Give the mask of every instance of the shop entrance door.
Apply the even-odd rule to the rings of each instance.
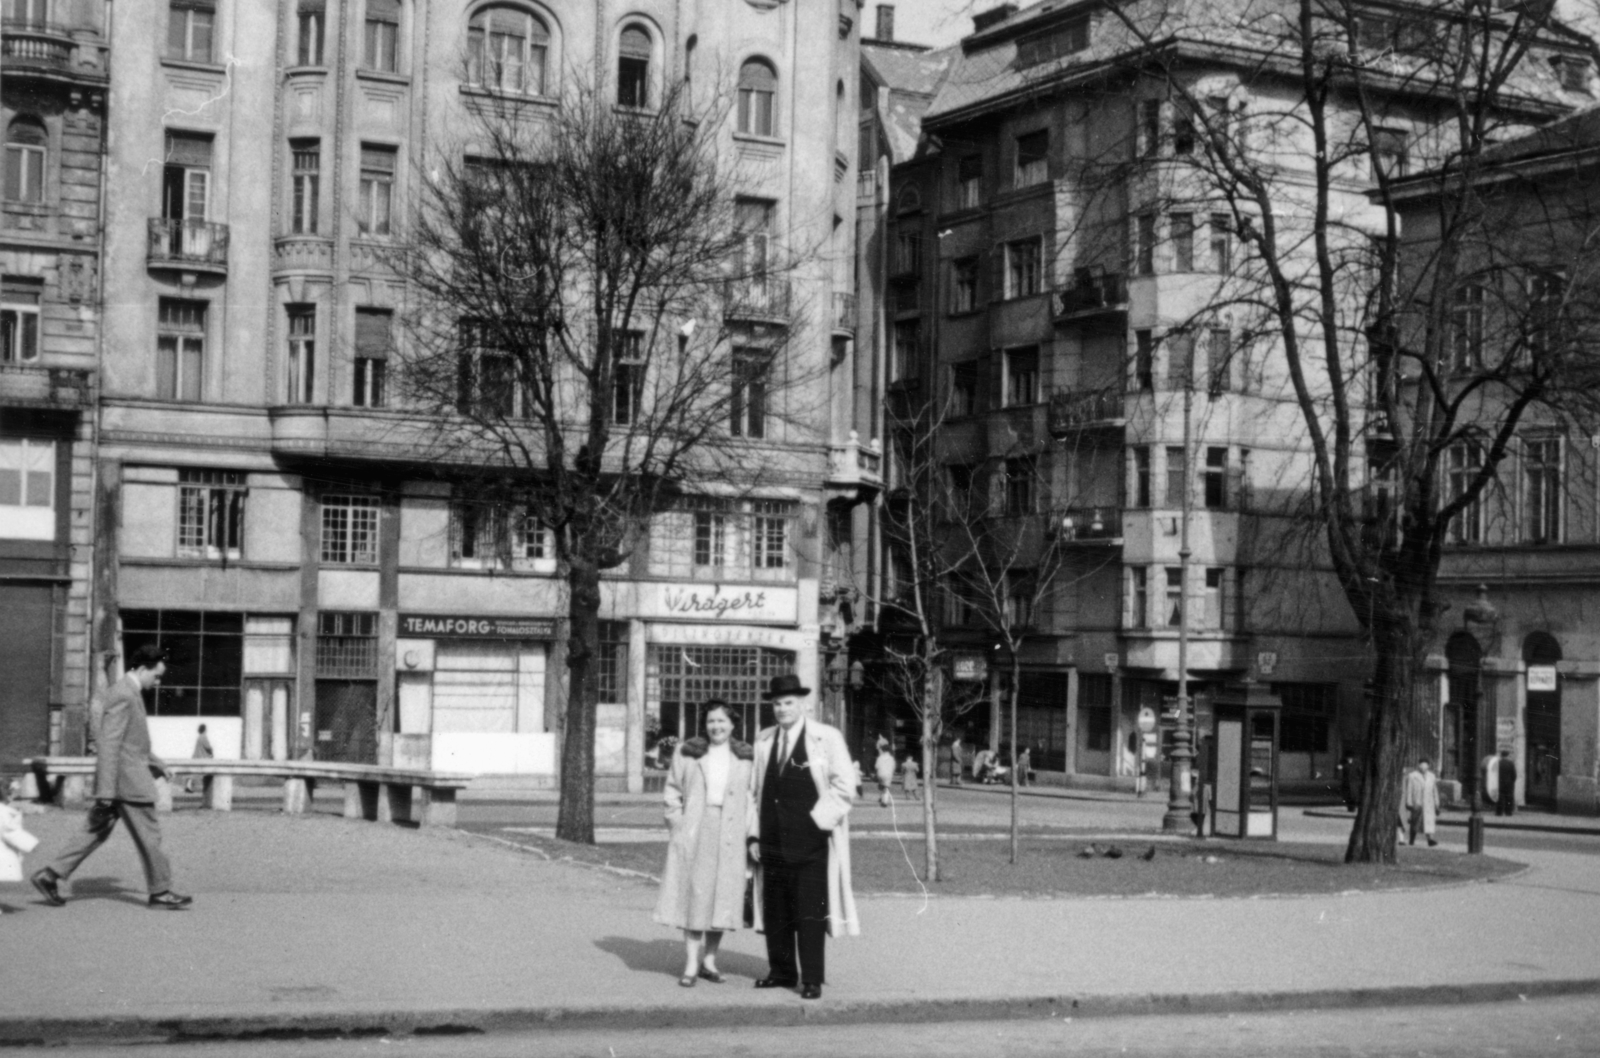
[[[49,753],[49,716],[53,588],[49,585],[13,584],[0,593],[0,662],[6,677],[0,681],[0,761],[11,762]]]
[[[313,756],[317,760],[369,764],[377,762],[376,718],[376,682],[364,680],[333,680],[319,679],[316,684],[315,720],[316,732]]]
[[[1552,810],[1556,809],[1557,779],[1561,772],[1561,712],[1559,691],[1546,692],[1529,692],[1527,696],[1526,737],[1525,799],[1528,804],[1546,807]]]

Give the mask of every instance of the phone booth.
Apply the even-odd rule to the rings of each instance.
[[[1212,700],[1213,728],[1211,751],[1215,763],[1211,778],[1212,833],[1224,837],[1277,839],[1279,737],[1282,701],[1265,686],[1249,680],[1224,687]]]

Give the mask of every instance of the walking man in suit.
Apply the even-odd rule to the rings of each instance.
[[[856,935],[859,930],[851,887],[847,816],[853,800],[855,772],[844,737],[836,728],[806,718],[806,700],[810,693],[792,673],[772,678],[765,698],[771,701],[777,725],[762,732],[755,749],[757,811],[753,819],[749,853],[757,865],[757,928],[765,931],[770,973],[755,983],[756,989],[800,987],[802,999],[820,999],[824,982],[824,949],[826,935]]]
[[[171,777],[164,763],[152,753],[142,692],[157,685],[166,670],[164,655],[156,646],[146,645],[134,650],[127,673],[107,689],[96,726],[97,765],[92,804],[84,831],[71,840],[54,862],[31,875],[31,882],[52,907],[66,904],[58,883],[70,877],[86,858],[109,838],[119,818],[125,822],[144,865],[151,909],[177,910],[189,907],[193,898],[172,892],[170,864],[161,847],[154,776]]]

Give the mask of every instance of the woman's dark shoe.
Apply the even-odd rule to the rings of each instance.
[[[715,984],[720,984],[725,983],[725,977],[719,972],[714,969],[703,968],[698,971],[698,977]]]

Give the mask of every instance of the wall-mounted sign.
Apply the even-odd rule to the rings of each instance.
[[[555,638],[555,619],[545,618],[497,617],[420,614],[400,614],[398,635],[403,638],[498,639],[546,640]]]
[[[1272,675],[1278,660],[1278,653],[1271,651],[1258,652],[1257,661],[1257,669],[1263,675]]]
[[[717,583],[646,583],[638,586],[639,616],[648,618],[693,621],[710,621],[730,624],[749,623],[794,624],[798,619],[798,590],[792,586],[729,585]]]
[[[1556,667],[1543,665],[1537,666],[1530,665],[1527,669],[1527,691],[1536,692],[1554,691],[1558,689]]]
[[[982,681],[987,679],[988,675],[987,659],[982,654],[958,654],[953,657],[952,666],[952,674],[954,679],[960,681]]]
[[[1103,655],[1103,659],[1105,667],[1108,671],[1114,671],[1120,666],[1120,654],[1112,652],[1108,652]]]

